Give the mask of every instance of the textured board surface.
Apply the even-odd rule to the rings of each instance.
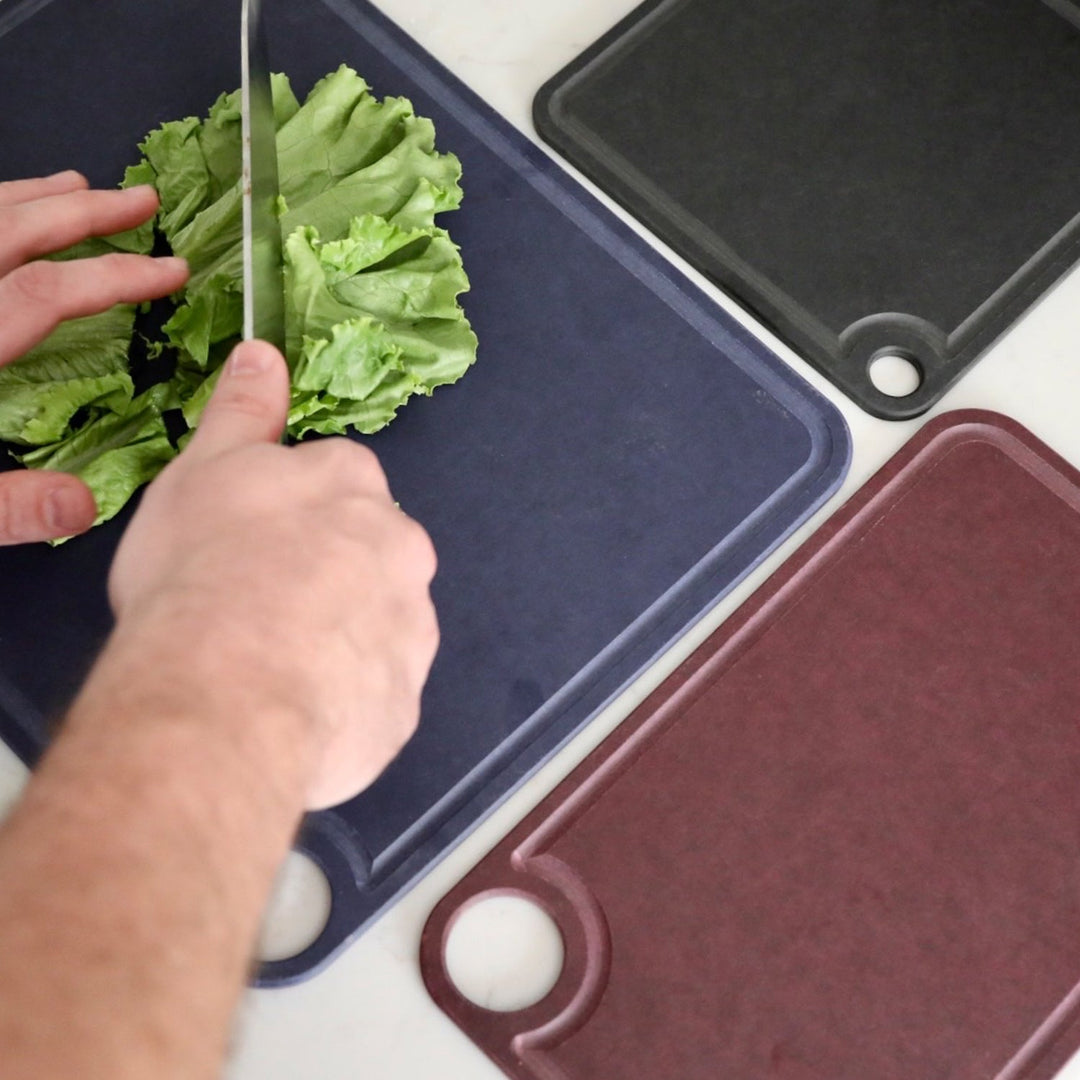
[[[464,303],[481,342],[479,361],[460,384],[408,405],[390,428],[371,439],[402,506],[430,529],[441,565],[434,589],[443,644],[425,695],[421,731],[387,773],[358,800],[310,818],[301,844],[327,871],[334,893],[329,923],[319,940],[301,956],[266,967],[266,981],[296,979],[326,960],[826,498],[840,482],[850,453],[840,415],[583,192],[542,152],[516,133],[370,6],[339,0],[268,3],[271,61],[290,75],[299,93],[344,61],[359,69],[379,95],[403,94],[436,123],[439,147],[462,158],[466,195],[463,209],[442,219],[461,248],[473,286]],[[169,5],[113,0],[19,4],[6,0],[0,12],[0,175],[13,177],[78,166],[98,185],[117,182],[143,134],[162,120],[205,111],[219,93],[237,85],[239,60],[232,6],[208,0]],[[54,550],[41,546],[0,552],[0,730],[25,759],[33,760],[111,625],[104,591],[108,562],[124,524],[122,520]]]
[[[1080,475],[1018,425],[994,413],[967,411],[936,418],[460,883],[436,908],[424,931],[421,964],[435,1000],[511,1075],[522,1080],[581,1080],[602,1076],[771,1078],[1029,1080],[1052,1078],[1080,1041],[1080,826]],[[443,945],[459,910],[490,892],[531,897],[553,916],[564,938],[567,963],[549,998],[520,1013],[496,1013],[471,1005],[454,990],[443,964]]]
[[[1080,236],[1080,8],[1071,0],[951,0],[823,4],[810,0],[649,0],[542,88],[535,105],[536,124],[544,137],[679,251],[767,322],[863,407],[878,416],[897,420],[922,413],[1078,257]],[[921,369],[922,386],[907,397],[893,398],[873,387],[867,365],[880,354],[900,354]]]

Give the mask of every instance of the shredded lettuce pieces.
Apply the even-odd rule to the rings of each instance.
[[[435,387],[456,381],[475,357],[476,339],[458,307],[457,296],[468,286],[457,249],[444,231],[433,227],[404,229],[373,214],[352,219],[347,237],[324,243],[313,225],[296,229],[286,242],[286,291],[298,302],[288,327],[289,353],[294,357],[293,389],[311,394],[306,417],[291,426],[292,434],[340,432],[351,426],[367,434],[378,430],[392,419],[398,407],[413,393],[430,394]]]
[[[132,400],[134,389],[127,365],[128,348],[134,320],[134,306],[120,305],[106,312],[62,323],[47,340],[13,364],[0,369],[0,439],[22,446],[39,446],[58,442],[72,433],[72,420],[82,409],[123,412]]]
[[[458,380],[476,358],[477,341],[458,299],[469,287],[458,247],[435,221],[436,215],[457,208],[462,198],[460,161],[436,150],[434,126],[401,97],[375,98],[357,72],[344,65],[318,82],[301,104],[284,74],[272,76],[281,190],[278,212],[284,238],[287,351],[293,382],[288,434],[374,432],[388,424],[408,398]],[[97,496],[100,522],[110,517],[175,454],[161,414],[174,408],[191,429],[196,426],[228,353],[240,337],[242,322],[240,97],[238,91],[221,95],[203,119],[189,117],[159,126],[139,144],[143,159],[125,173],[123,187],[150,182],[159,192],[157,220],[124,234],[77,245],[56,258],[84,257],[114,250],[150,253],[157,231],[174,253],[187,258],[192,274],[156,339],[146,341],[148,357],[167,360],[168,381],[136,397],[131,365],[135,312],[131,305],[61,325],[40,347],[0,372],[0,437],[28,467],[59,468],[81,475]]]
[[[301,106],[284,75],[273,77],[281,192],[279,211],[285,243],[287,354],[294,375],[289,434],[379,431],[410,396],[458,380],[475,359],[477,342],[457,298],[469,288],[459,251],[434,217],[461,204],[460,164],[455,156],[435,151],[433,126],[403,98],[376,99],[358,73],[344,65],[316,84]],[[142,145],[149,166],[170,178],[158,223],[175,252],[187,258],[193,274],[165,331],[178,360],[178,383],[187,423],[195,424],[210,393],[208,382],[239,335],[242,321],[241,206],[235,164],[239,159],[239,97],[237,92],[219,97],[205,122],[179,121],[153,131]]]
[[[171,403],[172,392],[165,384],[159,384],[130,401],[123,411],[102,411],[65,439],[15,456],[27,467],[59,470],[79,476],[93,491],[97,502],[97,524],[114,516],[127,502],[139,487],[151,480],[177,454],[167,435],[162,413]]]

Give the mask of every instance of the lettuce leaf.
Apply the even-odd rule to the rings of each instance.
[[[162,414],[172,403],[172,391],[163,383],[128,402],[125,409],[100,413],[64,440],[16,456],[26,467],[60,470],[79,476],[94,492],[97,503],[96,525],[114,516],[127,502],[139,487],[153,478],[177,453],[169,440]]]
[[[16,362],[0,369],[0,440],[29,447],[58,442],[70,434],[72,421],[78,412],[89,407],[122,412],[130,403],[135,389],[127,366],[128,349],[136,310],[130,305],[121,305],[101,314],[64,322],[44,342]]]
[[[436,153],[432,123],[414,115],[409,101],[401,98],[374,99],[362,77],[344,65],[315,85],[302,106],[298,105],[285,76],[275,76],[274,91],[282,201],[282,231],[286,241],[298,228],[313,227],[327,242],[347,238],[357,217],[377,217],[404,230],[422,229],[433,233],[435,214],[460,205],[460,164],[454,155]],[[202,367],[207,364],[210,346],[240,334],[240,310],[229,295],[241,295],[240,237],[242,228],[239,184],[224,187],[225,177],[217,173],[218,187],[189,178],[195,212],[181,216],[165,207],[186,205],[176,190],[164,206],[160,225],[174,252],[188,259],[193,273],[183,295],[184,305],[196,310],[187,316],[182,308],[167,329],[171,342]],[[192,174],[187,159],[200,134],[183,129],[184,140],[168,136],[169,124],[151,134],[143,145],[153,168]],[[202,127],[233,143],[232,160],[239,160],[238,94],[220,97]],[[288,294],[288,306],[295,311],[303,306]],[[173,148],[171,156],[161,154],[162,140]],[[459,293],[468,287],[461,271]],[[455,316],[465,320],[459,306]]]
[[[375,432],[390,422],[409,397],[458,380],[476,358],[477,341],[458,299],[469,287],[459,250],[434,217],[461,204],[461,166],[456,156],[436,151],[434,126],[401,97],[375,98],[359,74],[344,65],[318,82],[301,104],[284,74],[272,76],[281,190],[279,212],[284,240],[288,361],[294,378],[288,428],[291,435]],[[196,425],[226,357],[241,333],[242,303],[239,91],[220,95],[204,119],[190,117],[163,124],[139,143],[143,159],[125,173],[124,185],[154,183],[162,203],[156,221],[128,233],[79,245],[56,257],[66,258],[117,250],[150,252],[156,232],[191,265],[191,279],[176,298],[174,311],[148,343],[148,356],[168,361],[168,383],[135,397],[135,386],[147,383],[130,365],[135,310],[129,306],[63,325],[40,347],[0,373],[0,440],[15,444],[18,459],[29,467],[62,468],[84,477],[98,497],[99,521],[111,516],[174,455],[161,413],[177,408],[190,428]]]

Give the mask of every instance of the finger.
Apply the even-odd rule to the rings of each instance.
[[[71,191],[86,189],[89,182],[80,174],[72,169],[45,177],[0,182],[0,207],[9,206]]]
[[[198,427],[185,452],[187,460],[211,457],[253,443],[278,441],[285,426],[289,404],[289,373],[283,357],[275,347],[263,340],[244,341],[234,349],[204,410]]]
[[[43,340],[63,320],[98,313],[118,303],[135,303],[168,295],[181,287],[187,279],[189,269],[183,259],[117,253],[97,257],[64,262],[38,261],[21,266],[0,280],[0,367],[10,362]]]
[[[93,495],[83,482],[75,476],[50,471],[22,470],[0,474],[0,545],[47,540],[70,536],[87,530],[93,525],[97,512]]]
[[[92,236],[103,236],[135,227],[151,217],[158,205],[158,198],[153,186],[140,185],[125,190],[76,190],[3,207],[0,234],[0,275],[6,274],[25,262],[63,249]]]

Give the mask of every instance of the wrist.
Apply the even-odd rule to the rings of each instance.
[[[315,721],[303,698],[261,642],[259,648],[241,620],[209,619],[195,605],[171,602],[129,611],[119,621],[66,719],[72,735],[102,739],[147,739],[199,744],[240,790],[257,791],[262,799],[273,797],[287,808],[300,807],[318,756]]]
[[[90,1046],[103,1075],[127,1075],[135,1061],[140,1075],[172,1075],[169,1063],[192,1062],[185,1074],[212,1076],[225,1053],[227,1022],[249,969],[260,916],[277,868],[294,838],[310,770],[310,723],[304,710],[278,698],[257,678],[246,646],[198,628],[158,610],[122,618],[1,837],[0,860],[8,887],[0,897],[0,920],[20,929],[0,952],[0,985],[21,1007],[0,1009],[0,1039],[21,1040],[35,1060],[57,1062],[48,1075],[75,1075]],[[65,1039],[56,1041],[53,1027],[33,1024],[37,1015],[63,1016]]]

